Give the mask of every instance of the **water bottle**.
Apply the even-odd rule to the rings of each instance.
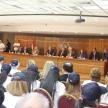
[[[10,54],[10,50],[9,48],[9,52]]]

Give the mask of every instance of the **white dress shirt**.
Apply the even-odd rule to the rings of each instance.
[[[15,69],[11,69],[10,74],[12,75],[17,72],[22,72],[19,70]]]
[[[1,69],[2,65],[0,63],[0,72],[1,74]]]
[[[22,99],[23,95],[21,96],[15,96],[9,93],[10,92],[6,92],[4,93],[5,97],[3,104],[6,108],[15,108],[16,105],[18,101]]]
[[[2,43],[0,43],[0,48],[6,48],[4,47],[6,46]],[[5,50],[1,49],[0,50],[0,52],[3,52]]]
[[[11,79],[12,77],[7,76],[7,78],[5,82],[3,83],[3,87],[6,88],[7,86],[11,81]]]
[[[57,108],[57,102],[59,97],[59,93],[62,89],[66,89],[65,88],[64,84],[58,81],[56,83],[56,89],[54,97],[54,101],[53,108]]]
[[[107,103],[108,104],[108,94],[107,93],[101,96],[101,102],[99,103]],[[108,105],[103,104],[101,104],[99,105],[106,106]]]
[[[83,82],[83,86],[84,85],[88,83],[94,82],[96,81],[86,80]],[[107,86],[99,82],[95,82],[100,86],[106,87]]]
[[[18,46],[18,47],[14,47],[14,51],[18,51],[18,48],[20,47],[20,43],[15,43],[13,44]]]

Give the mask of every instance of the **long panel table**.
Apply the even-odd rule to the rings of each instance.
[[[26,66],[27,62],[29,59],[33,59],[38,67],[38,68],[42,69],[43,68],[46,61],[50,61],[49,60],[54,62],[54,64],[59,66],[60,70],[62,70],[62,66],[63,62],[69,61],[69,62],[73,63],[73,68],[74,72],[86,73],[90,73],[91,69],[94,68],[99,68],[101,71],[102,75],[106,75],[108,71],[108,62],[100,61],[85,59],[66,58],[56,57],[52,57],[37,55],[38,56],[30,55],[16,54],[10,53],[0,52],[0,55],[4,56],[4,63],[10,63],[12,59],[17,59],[19,61],[21,66]]]

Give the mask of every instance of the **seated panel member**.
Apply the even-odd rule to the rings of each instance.
[[[62,66],[62,69],[63,75],[60,75],[60,81],[66,81],[68,77],[68,73],[69,74],[73,72],[73,64],[70,62],[64,62]]]
[[[52,52],[51,47],[50,45],[49,50],[47,50],[47,54],[48,56],[52,55]]]
[[[102,55],[102,60],[107,61],[108,61],[108,52],[106,48],[105,47],[104,52]]]
[[[69,46],[68,51],[66,58],[72,58],[70,57],[75,58],[76,58],[76,54],[75,51],[72,51],[72,47],[70,47]]]
[[[84,53],[82,48],[80,52],[77,56],[77,58],[80,59],[84,59],[85,57],[85,53]]]
[[[23,54],[28,54],[28,52],[27,47],[24,47],[24,49],[22,53]]]
[[[15,53],[17,53],[19,49],[20,45],[19,41],[17,39],[15,44],[14,42],[14,45],[13,45]]]
[[[61,51],[59,52],[58,56],[62,57],[62,56],[66,57],[67,54],[64,47],[63,47]]]
[[[34,54],[39,54],[39,51],[38,46],[35,46],[33,53]]]
[[[100,58],[99,54],[96,50],[96,48],[93,48],[93,53],[92,51],[89,57],[89,59],[94,60],[100,60]]]
[[[5,48],[5,46],[2,42],[2,40],[0,40],[0,52],[3,52]]]
[[[23,47],[20,47],[17,53],[20,54],[22,54],[23,53],[22,48]]]

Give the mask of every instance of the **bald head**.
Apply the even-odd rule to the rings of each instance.
[[[49,108],[49,102],[47,98],[43,95],[39,93],[33,92],[32,93],[25,95],[22,100],[21,100],[17,103],[16,108]]]
[[[70,62],[64,62],[62,66],[62,70],[64,70],[64,71],[69,73],[73,72],[73,64]]]

